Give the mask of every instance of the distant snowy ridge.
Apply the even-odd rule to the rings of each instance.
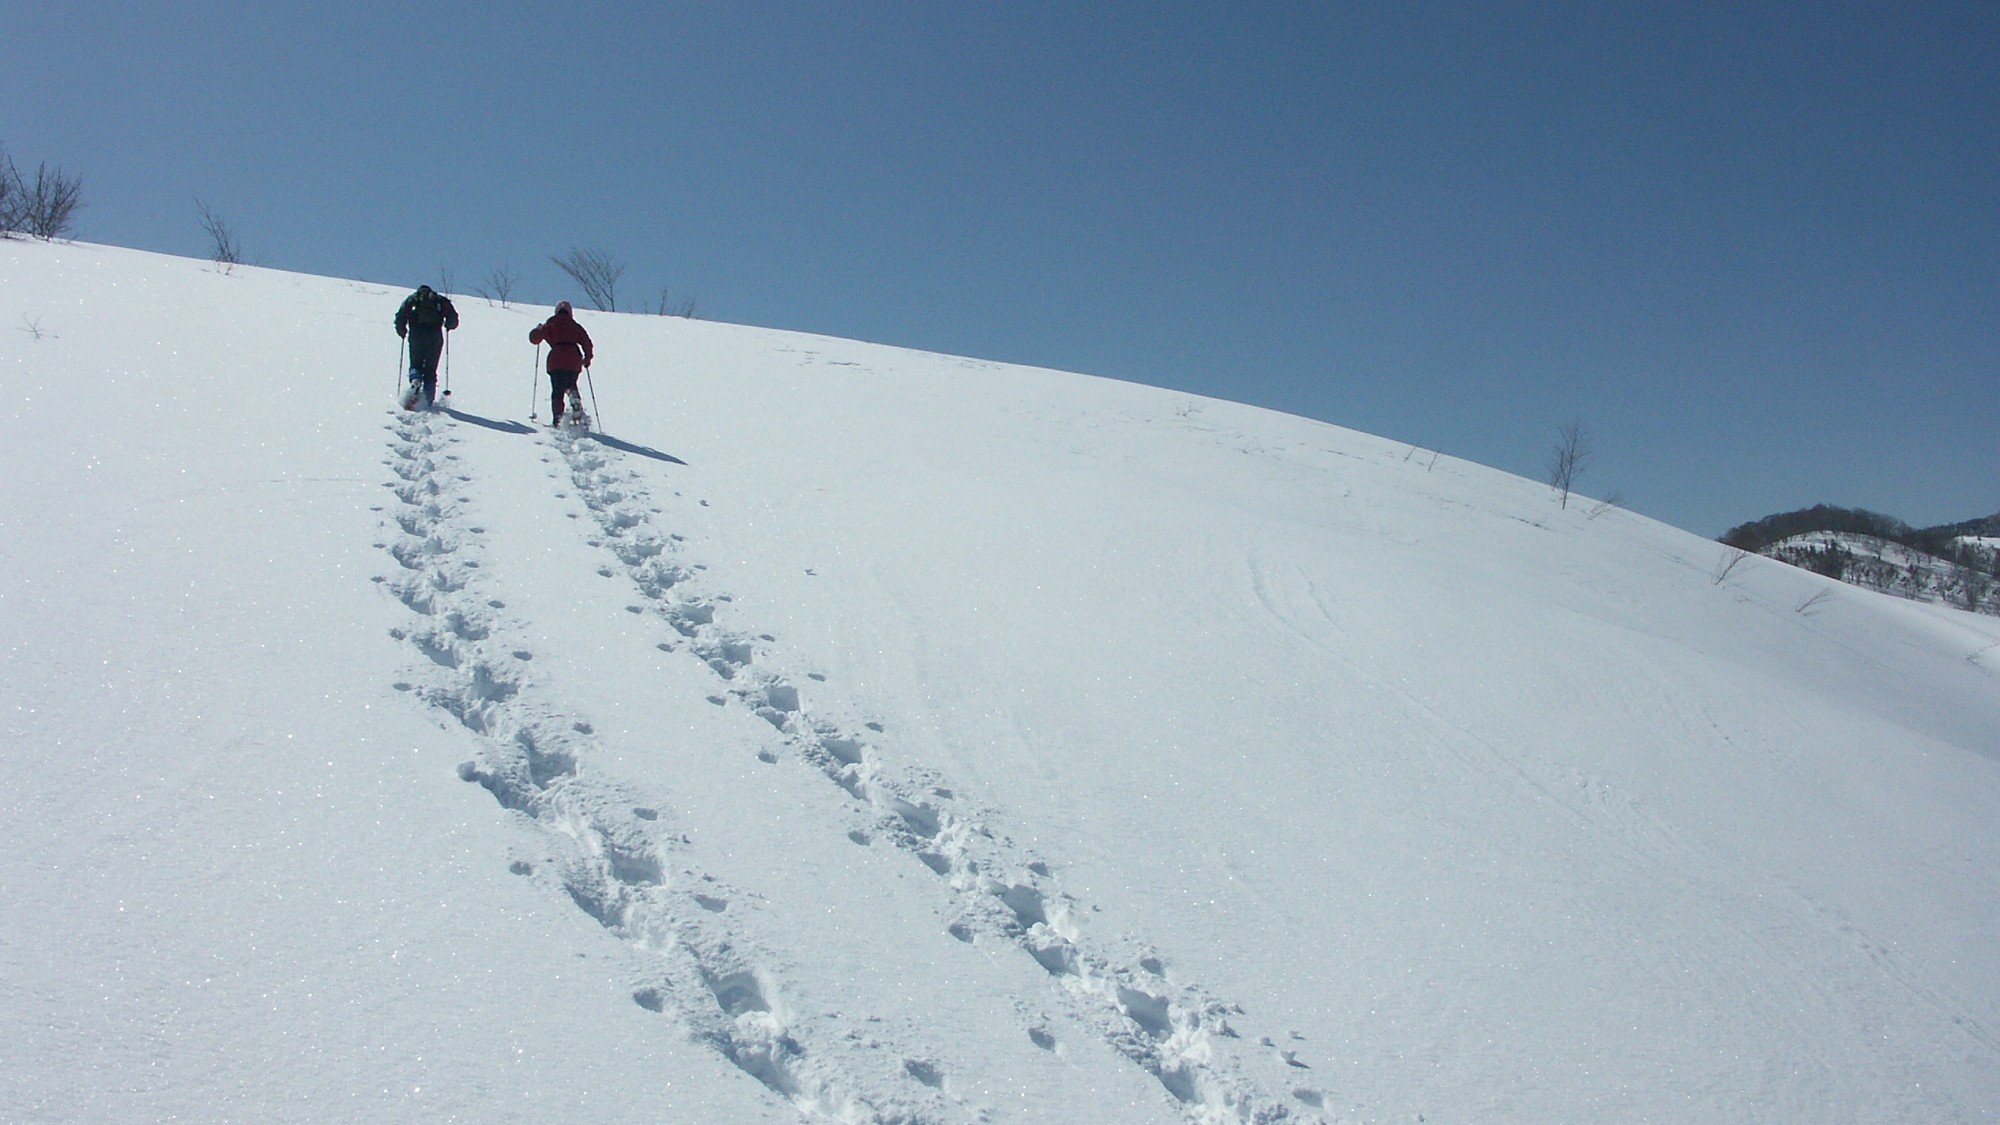
[[[2000,614],[2000,549],[2000,515],[1918,530],[1897,519],[1867,510],[1820,505],[1741,524],[1720,537],[1724,544],[1770,557],[1856,586],[1899,597],[1983,613]]]
[[[1792,536],[1764,548],[1763,555],[1861,587],[1904,598],[2000,616],[2000,557],[1991,540],[1965,536],[1955,541],[1957,559],[1946,559],[1888,539],[1852,533],[1825,531]]]

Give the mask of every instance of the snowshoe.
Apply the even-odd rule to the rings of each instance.
[[[414,369],[409,372],[407,385],[400,400],[403,410],[417,410],[420,405],[425,409],[430,409],[430,403],[424,399],[424,379],[420,372]]]

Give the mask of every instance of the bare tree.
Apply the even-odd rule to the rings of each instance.
[[[1567,501],[1577,477],[1591,462],[1593,455],[1588,439],[1580,420],[1574,420],[1560,428],[1558,439],[1552,447],[1548,469],[1550,485],[1559,493],[1562,508],[1566,509]]]
[[[656,312],[661,316],[677,316],[690,319],[695,317],[696,299],[692,296],[684,296],[675,301],[671,296],[670,287],[662,286]]]
[[[63,237],[70,230],[76,210],[81,206],[81,178],[65,175],[60,168],[50,170],[46,164],[38,164],[33,182],[27,181],[10,159],[0,174],[8,183],[5,198],[6,206],[0,210],[0,226],[9,232],[17,231],[47,240]]]
[[[19,195],[11,161],[4,155],[4,150],[0,150],[0,237],[13,233],[18,227],[16,209],[18,205]]]
[[[502,267],[489,272],[482,287],[476,287],[474,292],[490,302],[497,301],[504,307],[508,304],[518,279],[517,275],[510,269]]]
[[[1980,611],[1994,590],[1994,579],[1981,571],[1968,568],[1963,570],[1962,603],[1966,610],[1976,612]]]
[[[623,263],[614,262],[603,252],[593,249],[573,249],[567,257],[552,257],[551,260],[578,284],[593,307],[600,311],[616,311],[615,291],[617,282],[625,268]]]
[[[240,247],[225,220],[197,197],[196,202],[201,226],[211,241],[211,259],[222,267],[222,273],[229,273],[234,266],[244,262]]]

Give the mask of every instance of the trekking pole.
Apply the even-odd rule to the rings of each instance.
[[[531,371],[531,409],[530,418],[531,422],[538,421],[538,385],[541,362],[541,348],[538,343],[535,350],[534,365]]]
[[[443,397],[448,399],[451,395],[450,384],[450,349],[449,345],[450,329],[446,330],[444,342],[444,384]]]
[[[591,394],[591,413],[599,431],[603,431],[603,422],[594,393],[594,382],[590,377],[590,367],[586,364],[584,371],[586,382]]]
[[[402,390],[405,367],[404,358],[407,341],[404,337],[399,337],[399,354],[395,379],[395,390],[399,395]]]

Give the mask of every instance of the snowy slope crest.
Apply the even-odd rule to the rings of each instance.
[[[0,946],[0,1118],[30,1120],[148,1118],[966,1121],[1977,1120],[2000,1108],[2000,982],[1991,873],[2000,857],[2000,622],[1849,588],[1503,474],[1313,422],[1126,384],[821,338],[667,318],[584,314],[598,345],[596,431],[552,433],[526,332],[546,311],[461,299],[447,412],[396,410],[395,289],[93,247],[0,242],[0,301],[23,322],[0,346],[13,409],[5,519],[7,925]]]

